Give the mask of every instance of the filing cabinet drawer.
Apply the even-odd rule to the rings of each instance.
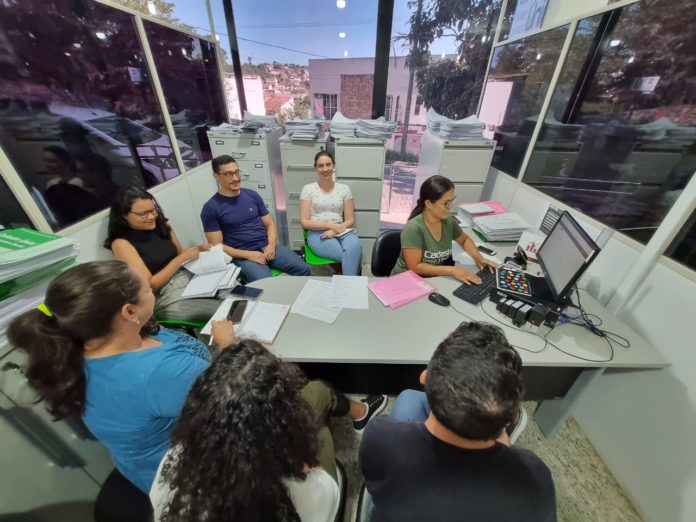
[[[355,227],[359,236],[364,236],[375,237],[379,228],[380,212],[376,210],[374,211],[355,211]]]
[[[458,183],[454,182],[455,188],[456,199],[454,204],[450,210],[450,214],[455,215],[457,211],[458,204],[465,202],[479,202],[483,188],[483,183]]]
[[[267,161],[267,155],[264,138],[240,136],[241,137],[210,137],[211,150],[214,156],[225,154],[229,155],[238,160],[258,160]]]
[[[365,178],[382,179],[384,174],[384,164],[385,150],[383,144],[373,146],[365,145],[344,145],[338,144],[336,147],[336,174],[337,178]]]
[[[268,163],[264,161],[259,161],[239,160],[238,163],[242,176],[242,186],[245,186],[247,181],[255,181],[270,182],[270,174],[269,172]]]
[[[289,205],[286,209],[287,222],[289,227],[297,227],[301,228],[300,216],[300,212],[299,205]]]
[[[299,205],[300,197],[302,189],[304,186],[317,180],[316,172],[312,171],[313,172],[287,173],[284,176],[284,184],[287,201],[286,202],[287,205]]]
[[[281,143],[280,147],[283,166],[290,165],[299,165],[308,166],[313,169],[314,157],[319,151],[325,149],[325,142],[302,142],[296,141],[291,144]]]
[[[356,210],[379,210],[381,205],[382,180],[367,180],[345,179],[338,179],[337,181],[350,187],[354,200]]]
[[[242,187],[252,190],[258,193],[263,200],[270,202],[271,205],[273,205],[274,199],[272,186],[270,182],[256,181],[247,181],[243,183]]]
[[[455,182],[459,181],[476,182],[484,182],[488,173],[493,153],[492,147],[477,149],[459,149],[455,148],[449,149],[445,148],[442,153],[442,157],[440,165],[439,174],[448,178]]]

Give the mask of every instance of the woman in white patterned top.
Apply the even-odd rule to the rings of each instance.
[[[300,198],[300,210],[301,224],[308,232],[307,241],[312,251],[320,256],[341,261],[343,275],[358,275],[361,270],[361,244],[353,229],[355,221],[355,207],[350,187],[334,181],[335,160],[329,151],[321,151],[315,155],[314,165],[318,175],[318,181],[304,186]]]

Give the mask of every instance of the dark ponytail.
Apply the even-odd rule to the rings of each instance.
[[[84,412],[86,389],[83,354],[85,343],[90,340],[104,337],[111,333],[113,319],[125,304],[137,302],[140,286],[138,281],[125,263],[118,261],[106,261],[81,264],[61,274],[50,284],[45,297],[45,304],[50,312],[51,317],[36,309],[28,311],[13,320],[8,329],[8,338],[13,345],[26,351],[29,357],[26,378],[39,394],[40,398],[46,401],[49,412],[57,419]]]
[[[454,188],[454,185],[451,180],[443,176],[435,175],[426,179],[421,185],[418,199],[415,207],[409,216],[409,220],[419,215],[424,211],[425,205],[425,201],[437,202],[445,193]]]

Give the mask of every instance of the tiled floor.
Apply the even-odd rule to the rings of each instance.
[[[530,419],[517,444],[536,453],[551,469],[556,489],[558,516],[559,522],[584,522],[588,521],[637,522],[642,520],[577,424],[571,417],[557,434],[550,438],[545,438],[531,416],[537,404],[530,402],[524,404],[530,415]],[[332,419],[337,455],[345,469],[348,479],[348,491],[344,522],[355,521],[355,511],[362,478],[357,461],[357,455],[360,439],[348,418]],[[391,409],[394,398],[390,398],[386,411]]]

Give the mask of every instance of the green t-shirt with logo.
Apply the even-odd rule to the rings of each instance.
[[[407,222],[401,233],[401,248],[414,248],[422,251],[422,262],[434,265],[441,265],[452,256],[452,241],[458,239],[463,232],[454,218],[450,216],[442,222],[442,232],[440,241],[435,240],[423,220],[423,216],[420,214]],[[397,274],[407,270],[402,251],[391,274]]]

